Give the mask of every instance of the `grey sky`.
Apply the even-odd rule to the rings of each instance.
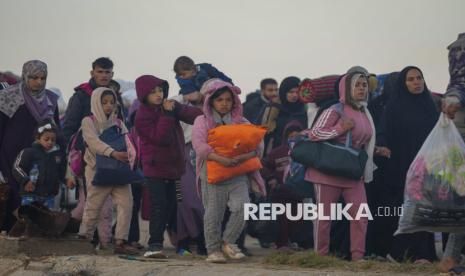
[[[96,57],[109,56],[115,63],[115,78],[132,81],[142,74],[152,74],[170,81],[170,95],[177,94],[178,89],[172,69],[174,60],[181,55],[189,55],[197,62],[209,62],[230,76],[245,94],[257,88],[260,80],[265,77],[273,77],[280,81],[286,76],[313,77],[344,72],[353,65],[361,65],[375,73],[384,73],[402,69],[406,65],[418,65],[424,72],[427,83],[432,90],[443,92],[448,81],[447,45],[454,41],[460,32],[465,32],[465,0],[451,0],[384,0],[319,1],[289,0],[242,0],[228,1],[201,0],[189,1],[55,0],[28,1],[22,0],[0,0],[2,13],[0,21],[3,27],[0,51],[0,70],[11,70],[19,75],[23,63],[30,59],[41,59],[49,65],[48,86],[60,87],[66,99],[70,97],[74,86],[88,80],[91,63]]]

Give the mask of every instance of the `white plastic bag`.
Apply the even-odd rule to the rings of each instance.
[[[423,231],[438,232],[465,232],[465,144],[455,125],[446,115],[442,113],[437,123],[425,141],[410,167],[407,174],[404,196],[403,213],[399,221],[399,225],[395,234]]]

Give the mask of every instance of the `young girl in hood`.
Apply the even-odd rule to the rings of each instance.
[[[117,119],[117,98],[114,91],[105,87],[101,87],[94,90],[91,97],[91,109],[92,115],[85,117],[82,121],[82,131],[84,140],[87,146],[85,151],[84,158],[86,163],[85,172],[87,187],[87,198],[81,227],[79,235],[86,238],[91,238],[96,228],[101,210],[107,197],[111,196],[113,202],[117,207],[117,223],[115,231],[115,247],[114,252],[117,254],[135,254],[138,252],[126,243],[128,236],[132,212],[133,202],[131,190],[129,183],[125,185],[103,186],[96,186],[92,184],[96,171],[96,154],[102,155],[116,159],[122,162],[128,162],[128,156],[126,152],[120,152],[115,150],[110,146],[98,138],[107,129],[116,125],[121,128],[122,133],[127,133],[127,129],[123,122]]]
[[[337,203],[341,193],[346,203],[353,203],[348,212],[354,219],[361,204],[366,204],[367,200],[365,192],[364,182],[368,183],[372,181],[373,169],[373,157],[375,141],[375,131],[371,116],[366,107],[366,103],[368,95],[368,83],[366,77],[359,73],[351,73],[341,78],[339,86],[340,103],[325,110],[317,120],[312,129],[306,131],[311,141],[327,141],[332,140],[344,144],[349,129],[352,133],[352,147],[358,149],[365,149],[369,157],[365,169],[365,176],[359,180],[353,180],[333,175],[326,174],[311,167],[307,168],[305,179],[314,183],[315,193],[317,202],[323,204],[324,215],[330,215],[330,203]],[[365,252],[365,238],[368,218],[361,218],[350,222],[351,257],[353,261],[361,260]],[[322,255],[327,255],[329,250],[331,220],[317,220],[315,224],[314,233],[315,250]]]
[[[21,205],[28,205],[34,202],[39,202],[50,209],[54,209],[54,199],[59,190],[60,182],[64,180],[66,165],[66,160],[63,153],[58,145],[56,145],[57,133],[57,129],[50,121],[46,121],[39,125],[36,131],[35,140],[31,147],[23,150],[19,153],[14,163],[13,172],[14,179],[20,184],[21,190]]]
[[[150,218],[149,227],[150,237],[148,243],[149,249],[143,256],[154,258],[167,258],[163,251],[164,234],[167,224],[174,225],[176,220],[176,203],[181,200],[179,188],[180,177],[185,173],[185,145],[184,134],[179,121],[192,124],[197,116],[202,114],[201,110],[195,107],[180,104],[171,100],[167,100],[169,86],[167,81],[159,79],[151,75],[144,75],[135,80],[137,96],[141,104],[136,114],[135,123],[136,130],[140,138],[140,147],[143,173],[146,178],[150,196]]]
[[[203,108],[204,116],[200,116],[195,120],[192,135],[193,147],[196,153],[196,168],[197,184],[200,179],[202,200],[205,208],[204,223],[204,229],[206,245],[208,255],[207,262],[222,263],[226,261],[223,253],[232,259],[241,259],[245,257],[235,243],[244,228],[244,203],[249,203],[249,188],[250,180],[247,174],[237,176],[231,179],[213,185],[208,183],[208,179],[206,167],[206,160],[212,160],[220,163],[226,167],[231,167],[251,158],[257,156],[257,150],[231,158],[225,157],[215,153],[213,148],[208,143],[208,130],[221,125],[249,123],[242,115],[242,106],[238,94],[241,92],[239,88],[219,79],[212,79],[205,84],[206,97]],[[258,185],[261,192],[266,195],[263,180],[257,170],[250,175]],[[223,234],[221,229],[224,213],[228,206],[231,214]]]

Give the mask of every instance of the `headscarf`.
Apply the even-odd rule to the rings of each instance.
[[[354,96],[355,86],[357,81],[360,77],[364,77],[366,79],[366,75],[356,72],[358,73],[351,73],[344,76],[339,83],[340,99],[341,103],[350,105],[354,109],[363,111],[365,107],[366,109],[368,98],[368,90],[366,97],[363,101],[355,101]]]
[[[47,76],[47,66],[44,62],[37,60],[32,60],[27,62],[23,65],[21,81],[19,84],[6,88],[0,92],[0,111],[10,118],[14,115],[21,105],[26,104],[27,107],[32,116],[39,122],[52,118],[56,109],[57,105],[58,96],[45,88],[45,84],[39,91],[32,91],[27,84],[30,77],[35,76],[41,73]]]
[[[91,98],[91,111],[94,117],[94,122],[98,132],[101,133],[108,128],[116,124],[117,116],[116,99],[116,93],[112,89],[104,87],[100,87],[93,90]],[[102,94],[106,91],[111,91],[114,97],[115,101],[115,107],[112,113],[107,117],[104,112],[102,104]]]
[[[408,66],[402,70],[399,74],[395,92],[390,97],[389,102],[384,112],[385,119],[381,125],[380,137],[380,145],[385,145],[391,149],[392,154],[387,168],[389,176],[387,180],[390,185],[399,187],[399,193],[404,187],[406,175],[411,163],[414,159],[426,139],[438,120],[439,114],[426,85],[421,93],[415,95],[409,91],[406,85],[406,77],[409,70],[417,69],[423,77],[422,71],[418,68],[413,66]]]
[[[299,78],[294,76],[289,76],[291,77],[287,77],[280,83],[279,90],[279,95],[281,102],[282,109],[290,113],[301,111],[305,109],[304,104],[298,100],[297,102],[291,103],[287,100],[287,93],[294,88],[298,87],[300,83],[300,79]]]

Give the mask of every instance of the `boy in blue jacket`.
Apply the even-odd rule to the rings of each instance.
[[[192,103],[196,103],[200,102],[202,98],[199,91],[203,84],[208,80],[214,78],[218,78],[229,83],[233,84],[232,79],[227,76],[212,65],[208,63],[195,64],[192,59],[186,56],[181,56],[176,59],[174,64],[173,69],[176,74],[176,79],[180,87],[179,94],[183,95],[186,100]]]

